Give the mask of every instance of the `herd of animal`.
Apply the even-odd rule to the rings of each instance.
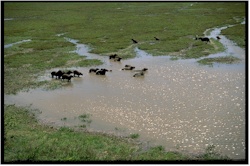
[[[80,75],[84,75],[82,73],[76,70],[72,71],[70,70],[66,72],[60,70],[56,72],[56,71],[51,72],[52,79],[53,77],[54,79],[54,75],[56,79],[60,79],[62,80],[67,79],[69,83],[70,80],[71,82],[71,78],[76,76],[80,77]],[[125,67],[121,69],[124,70],[131,70],[135,71],[136,73],[132,76],[135,77],[139,77],[144,76],[145,72],[149,69],[148,68],[144,68],[140,70],[133,70],[136,68],[133,66],[129,65],[125,65]],[[89,68],[89,73],[94,73],[97,75],[105,75],[106,72],[112,72],[112,70],[110,70],[102,68],[103,69],[95,68],[91,68],[90,70]],[[122,58],[117,55],[118,54],[114,54],[112,55],[109,56],[110,61],[112,58],[112,60],[120,62]],[[196,36],[195,40],[200,40],[204,42],[210,42],[210,39],[207,37],[198,37]],[[131,39],[135,44],[139,42],[134,39]],[[159,40],[159,38],[155,37],[154,36],[155,40]],[[218,40],[221,39],[219,36],[216,37]]]
[[[76,70],[72,71],[71,70],[65,71],[59,70],[56,72],[57,71],[52,71],[51,73],[51,77],[54,78],[63,80],[66,79],[68,80],[68,82],[72,80],[70,79],[77,76],[80,77],[80,75],[84,75],[82,73]],[[139,77],[144,76],[145,72],[149,69],[148,68],[144,68],[140,70],[134,70],[136,66],[126,65],[120,70],[133,70],[135,72],[133,76],[134,77]],[[89,73],[95,73],[97,75],[105,75],[107,71],[108,72],[112,72],[112,70],[109,70],[104,68],[98,69],[100,68],[90,68],[89,71]],[[111,56],[113,56],[112,54]]]

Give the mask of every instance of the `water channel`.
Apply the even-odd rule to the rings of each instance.
[[[241,63],[227,65],[223,64],[219,64],[213,67],[203,66],[199,65],[195,60],[171,60],[169,56],[159,56],[154,57],[142,50],[135,48],[137,57],[119,62],[110,61],[108,57],[89,53],[89,48],[83,44],[79,44],[77,40],[65,38],[68,41],[76,44],[76,52],[89,58],[98,59],[102,60],[104,64],[96,67],[111,69],[113,72],[107,72],[105,76],[99,76],[88,72],[89,68],[80,67],[67,69],[77,69],[83,73],[82,77],[76,77],[61,89],[49,91],[40,88],[26,92],[21,92],[16,95],[5,95],[4,103],[9,104],[15,104],[18,106],[30,106],[41,111],[37,118],[47,123],[58,126],[78,126],[83,123],[77,118],[83,114],[89,114],[92,122],[87,125],[87,129],[91,131],[99,131],[124,136],[134,133],[138,133],[141,141],[146,142],[152,146],[159,145],[164,146],[167,151],[175,151],[188,152],[196,154],[203,152],[209,145],[215,145],[215,150],[234,159],[245,159],[245,144],[246,106],[245,95],[245,50],[240,48],[221,34],[221,43],[225,46],[226,50],[218,54],[209,56],[224,56],[229,54],[241,58]],[[139,69],[146,67],[150,70],[146,72],[144,77],[138,78],[133,77],[134,72],[120,70],[127,64],[132,65]],[[215,28],[210,35],[219,35],[221,29]],[[59,81],[50,78],[51,69],[46,76],[53,81]]]

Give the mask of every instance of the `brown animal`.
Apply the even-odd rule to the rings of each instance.
[[[96,75],[106,75],[104,74],[110,70],[104,69],[100,69],[102,70],[98,70],[96,73]],[[111,69],[111,71],[112,71],[112,70]]]
[[[119,61],[123,58],[120,57],[117,57],[113,60],[115,61]]]
[[[74,76],[67,74],[63,74],[62,77],[62,82],[64,79],[68,79],[68,82],[72,80],[70,79]]]
[[[126,66],[128,67],[124,66],[126,67],[121,70],[132,70],[136,67],[132,66]]]
[[[60,70],[58,72],[57,71],[55,75],[56,77],[56,78],[60,79],[63,74],[66,74]]]
[[[55,75],[56,77],[56,72],[54,71],[52,72],[51,73],[52,78],[54,78]]]
[[[96,68],[97,69],[92,68],[89,70],[89,73],[93,72],[95,73],[100,69]]]
[[[144,72],[138,72],[140,73],[136,73],[132,76],[135,77],[139,77],[144,76]]]
[[[144,72],[148,70],[148,68],[144,68],[141,70],[134,70],[134,72]]]
[[[74,77],[76,76],[74,75],[78,75],[79,78],[80,75],[84,75],[82,73],[76,70],[73,71]]]
[[[109,59],[115,59],[117,56],[117,54],[113,54],[115,55],[111,55],[110,54]]]

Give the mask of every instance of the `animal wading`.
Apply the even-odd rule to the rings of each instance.
[[[99,69],[100,68],[94,68],[96,69],[92,68],[89,70],[89,73],[93,73],[92,72],[96,73]]]
[[[62,77],[62,81],[65,79],[69,80],[68,81],[68,82],[72,80],[70,79],[74,76],[67,74],[63,74]]]
[[[78,75],[79,78],[80,75],[84,75],[82,73],[76,70],[73,71],[74,77],[76,76],[74,75]]]
[[[104,74],[110,70],[105,69],[101,69],[97,71],[96,70],[96,75],[106,75]],[[111,71],[112,71],[112,70],[111,69]]]

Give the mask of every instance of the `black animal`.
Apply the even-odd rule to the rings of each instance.
[[[66,74],[60,70],[58,72],[57,71],[55,75],[56,77],[56,78],[60,79],[63,74]]]
[[[114,55],[110,55],[109,58],[110,59],[114,59],[119,55],[115,54]]]
[[[136,67],[132,66],[126,66],[128,67],[124,66],[126,67],[121,70],[132,70]]]
[[[98,70],[96,73],[96,75],[106,75],[104,74],[110,70],[104,69],[100,69],[102,70]]]
[[[140,73],[136,73],[132,76],[134,77],[137,77],[144,76],[144,72],[138,72]]]
[[[62,77],[62,82],[64,79],[68,79],[68,82],[72,80],[70,79],[74,76],[67,74],[63,74]]]
[[[118,61],[121,62],[119,61],[123,58],[119,57],[115,57],[114,61]]]
[[[130,39],[134,42],[132,43],[138,43],[136,40],[132,39]]]
[[[219,36],[216,37],[218,40],[221,39]]]
[[[197,38],[200,39],[202,41],[204,41],[208,43],[209,41],[210,43],[210,39],[207,37],[202,38],[202,37]]]
[[[153,37],[157,40],[159,40],[159,38],[155,37]]]
[[[51,73],[52,78],[54,78],[55,75],[56,77],[56,72],[54,71],[52,72]]]
[[[89,71],[89,73],[93,72],[96,73],[99,69],[100,68],[93,69],[95,68],[91,68]]]
[[[65,73],[71,75],[69,74],[74,73],[70,70]]]
[[[84,75],[82,73],[76,70],[73,71],[74,77],[76,76],[74,75],[78,75],[79,78],[80,75]]]
[[[134,72],[144,72],[148,70],[148,68],[144,68],[141,70],[134,70]]]

